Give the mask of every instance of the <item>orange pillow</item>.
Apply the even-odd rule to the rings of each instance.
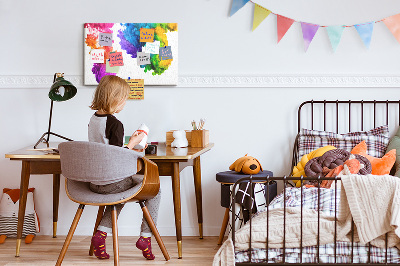
[[[361,155],[365,157],[371,162],[372,172],[373,175],[382,175],[389,174],[391,169],[393,166],[395,162],[396,158],[396,149],[391,150],[381,158],[376,158],[367,154],[367,145],[365,141],[365,140],[355,146],[351,151],[352,154],[357,154]]]

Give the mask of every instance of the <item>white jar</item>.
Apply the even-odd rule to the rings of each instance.
[[[143,122],[137,130],[139,133],[143,132],[144,134],[144,136],[140,143],[134,146],[133,149],[139,149],[137,150],[143,149],[145,148],[148,138],[149,129]]]

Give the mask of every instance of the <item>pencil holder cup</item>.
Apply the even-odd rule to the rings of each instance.
[[[209,131],[207,130],[192,130],[191,133],[191,147],[204,147],[208,145],[209,143]]]

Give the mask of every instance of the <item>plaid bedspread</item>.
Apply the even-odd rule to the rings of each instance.
[[[354,243],[353,252],[353,261],[351,261],[351,242],[337,242],[336,247],[336,257],[334,251],[335,249],[334,244],[329,244],[320,246],[319,251],[319,261],[317,254],[317,246],[303,247],[302,259],[300,256],[300,248],[286,248],[285,258],[285,262],[290,263],[351,263],[368,263],[368,252],[369,248],[368,245],[364,245],[359,243]],[[385,263],[385,249],[370,246],[370,263]],[[283,249],[269,249],[268,256],[268,263],[279,263],[283,262]],[[266,262],[266,249],[252,249],[251,254],[251,262],[257,263],[262,262]],[[400,263],[400,257],[399,250],[395,248],[388,248],[387,263]],[[248,251],[240,251],[235,253],[236,257],[236,262],[250,262],[250,255]]]
[[[301,207],[301,203],[303,204],[303,208],[312,209],[318,211],[318,194],[320,194],[319,205],[319,211],[324,214],[332,216],[336,215],[335,214],[335,197],[336,199],[336,206],[339,206],[340,198],[340,190],[341,186],[340,181],[337,181],[337,189],[330,189],[320,188],[319,192],[318,191],[318,188],[314,187],[307,188],[303,186],[303,199],[301,196],[301,188],[289,187],[285,189],[285,193],[282,193],[275,197],[268,207],[268,209],[283,208],[285,202],[287,207]],[[333,183],[331,188],[335,188],[335,183]]]
[[[300,252],[300,248],[285,248],[285,262],[292,263],[314,263],[318,262],[323,263],[367,263],[369,250],[370,252],[370,263],[385,263],[386,253],[384,249],[359,243],[354,243],[353,250],[353,261],[351,261],[352,247],[352,242],[342,242],[338,241],[336,244],[336,257],[335,254],[335,246],[333,243],[319,246],[319,256],[317,256],[318,252],[318,246],[303,247],[302,258]],[[320,194],[319,205],[319,209],[323,214],[335,216],[335,197],[336,199],[336,206],[339,206],[340,196],[340,182],[338,180],[337,189],[327,189],[321,188],[319,192],[317,187],[307,188],[303,187],[303,198],[301,198],[301,188],[286,188],[284,193],[279,194],[269,205],[267,209],[283,208],[284,204],[288,207],[300,207],[303,202],[303,208],[313,209],[318,211],[318,192]],[[253,249],[251,250],[239,251],[235,250],[236,262],[249,262],[251,252],[251,262],[267,262],[267,254],[266,249]],[[274,263],[283,262],[283,249],[269,249],[268,254],[268,262]],[[400,251],[396,248],[388,248],[387,259],[387,263],[400,263]]]

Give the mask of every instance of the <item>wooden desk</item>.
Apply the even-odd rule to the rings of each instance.
[[[166,146],[165,143],[159,143],[156,155],[146,155],[147,158],[155,162],[158,166],[160,176],[172,176],[172,184],[174,207],[175,221],[178,250],[178,257],[182,259],[182,239],[181,216],[180,181],[180,171],[187,166],[193,166],[193,171],[196,201],[199,227],[199,232],[200,238],[203,238],[202,194],[201,183],[201,177],[200,156],[211,149],[214,145],[212,143],[205,147],[201,148],[194,148],[190,147],[177,149]],[[61,169],[60,156],[55,154],[47,154],[42,151],[32,151],[27,149],[33,149],[33,145],[7,154],[4,156],[12,160],[18,160],[22,162],[20,190],[20,201],[18,217],[16,257],[19,257],[21,243],[22,237],[22,233],[30,175],[37,174],[53,174],[53,237],[56,237],[58,214]],[[53,143],[52,147],[56,147],[58,143]]]

